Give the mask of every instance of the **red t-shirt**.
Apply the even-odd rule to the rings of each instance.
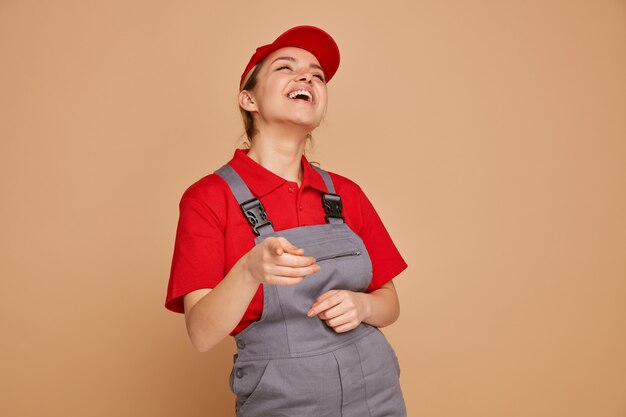
[[[225,181],[215,174],[210,174],[191,185],[184,193],[180,202],[180,213],[165,307],[175,312],[184,313],[183,298],[185,294],[198,289],[215,287],[241,257],[253,248],[255,235]],[[255,196],[259,198],[264,206],[275,231],[308,225],[325,224],[324,213],[321,201],[321,193],[327,192],[323,179],[309,164],[306,158],[302,155],[302,183],[300,187],[294,182],[288,181],[271,172],[247,156],[247,150],[237,149],[229,165],[234,168]],[[407,266],[394,244],[374,208],[359,186],[350,180],[330,172],[336,191],[341,197],[346,224],[363,240],[372,262],[373,276],[368,292],[377,289],[403,271]],[[237,334],[253,322],[260,319],[263,307],[263,287],[260,285],[246,312],[231,334]]]

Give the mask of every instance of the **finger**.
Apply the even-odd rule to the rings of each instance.
[[[316,306],[317,305],[323,301],[335,295],[341,291],[339,290],[330,290],[325,293],[319,296],[313,304],[312,306]]]
[[[319,271],[320,267],[314,264],[309,266],[301,267],[275,266],[267,271],[274,276],[278,276],[286,278],[303,278],[316,272]]]
[[[274,265],[289,266],[297,267],[300,266],[307,266],[315,264],[315,259],[311,256],[294,255],[290,253],[284,252],[281,256],[275,257],[269,261]]]
[[[274,238],[268,238],[266,241],[269,248],[269,250],[272,255],[281,256],[284,252],[280,242],[278,239]]]
[[[343,292],[343,290],[331,290],[319,296],[316,300],[312,305],[312,307],[315,307],[324,301],[325,301],[334,296],[341,295],[339,294]]]
[[[340,293],[334,294],[330,296],[322,301],[318,303],[316,303],[311,307],[307,313],[307,316],[312,317],[328,309],[333,307],[341,302],[342,298]]]
[[[294,255],[294,254],[289,253],[285,253],[277,259],[275,259],[275,265],[294,267],[301,267],[313,265],[315,262],[315,258],[307,256]]]
[[[340,303],[324,311],[318,312],[318,317],[324,320],[329,320],[334,319],[346,314],[350,309],[345,303]]]
[[[342,314],[330,319],[325,321],[327,325],[333,328],[340,326],[355,320],[354,316],[350,314],[345,313],[347,314]]]
[[[347,323],[333,328],[333,330],[337,333],[344,333],[348,331],[352,330],[357,327],[359,323],[353,322],[349,322]]]
[[[273,285],[288,286],[296,285],[304,280],[304,277],[295,277],[273,276],[268,276],[267,278],[267,282]]]
[[[282,237],[280,237],[276,238],[280,241],[282,249],[286,252],[289,253],[296,255],[303,255],[304,253],[304,249],[300,248],[297,247],[287,240],[286,238]]]

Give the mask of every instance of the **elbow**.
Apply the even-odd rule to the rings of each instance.
[[[386,327],[394,323],[399,319],[400,313],[400,306],[397,297],[394,298],[396,299],[392,301],[389,306],[388,314],[387,314],[383,324],[381,327]]]
[[[390,312],[390,314],[381,320],[380,326],[377,327],[381,328],[389,326],[393,324],[398,320],[399,316],[399,310],[395,310],[395,311]]]
[[[198,327],[188,322],[187,325],[187,330],[190,342],[197,351],[203,353],[208,351],[215,345],[207,333],[202,331]]]
[[[400,301],[396,291],[395,292],[395,287],[393,287],[392,296],[391,307],[391,322],[390,324],[394,323],[399,319],[400,313]]]
[[[400,307],[398,298],[396,297],[394,308],[392,309],[392,313],[390,319],[390,323],[388,324],[392,324],[394,323],[399,319],[400,313]]]
[[[214,347],[225,337],[220,329],[211,326],[207,326],[207,323],[197,323],[192,318],[187,321],[187,332],[191,343],[197,351],[203,353],[209,351]]]
[[[201,353],[204,353],[210,350],[214,347],[216,343],[212,343],[206,336],[204,337],[201,336],[192,331],[188,332],[191,343],[196,350]]]
[[[194,347],[198,352],[203,353],[207,352],[214,346],[204,343],[202,343],[195,341],[192,340],[192,344]]]
[[[400,313],[400,305],[399,300],[396,293],[394,288],[394,290],[386,294],[385,303],[384,301],[385,308],[383,309],[384,313],[381,314],[381,319],[383,322],[382,328],[390,325],[394,323],[399,319]]]
[[[393,316],[392,316],[390,324],[392,324],[396,322],[399,318],[400,314],[400,312],[398,308]]]

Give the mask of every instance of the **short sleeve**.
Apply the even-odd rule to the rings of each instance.
[[[372,204],[363,191],[359,189],[359,200],[361,216],[361,224],[358,233],[364,243],[372,262],[373,274],[372,280],[367,290],[369,292],[376,290],[395,277],[405,269],[407,265],[391,238],[382,221]]]
[[[218,217],[205,203],[197,199],[183,195],[179,206],[180,212],[171,267],[165,307],[171,311],[184,313],[183,296],[194,290],[205,288],[213,288],[222,280],[224,273],[224,233]]]

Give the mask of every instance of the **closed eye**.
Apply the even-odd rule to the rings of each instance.
[[[276,71],[280,71],[286,69],[292,71],[293,71],[291,67],[287,65],[284,65],[277,68],[276,67]],[[324,76],[321,74],[314,74],[313,76],[319,79],[320,81],[325,82]]]

